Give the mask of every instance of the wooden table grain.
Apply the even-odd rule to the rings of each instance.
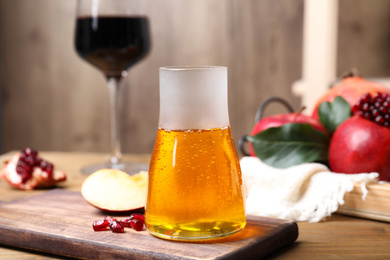
[[[290,246],[268,257],[268,259],[390,259],[390,224],[385,222],[376,221],[360,218],[351,217],[338,214],[334,214],[324,221],[318,223],[298,222],[299,230],[299,236],[296,242]],[[81,184],[87,176],[81,173],[80,168],[85,165],[106,160],[110,155],[97,153],[49,152],[40,152],[41,156],[47,160],[54,162],[56,168],[67,172],[68,176],[68,180],[59,187],[67,190],[80,191]],[[67,259],[67,258],[10,247],[0,246],[0,259]],[[4,180],[0,180],[0,203],[39,194],[46,191],[21,191],[11,188]],[[149,159],[149,155],[124,155],[125,159],[132,160],[138,162],[148,163]],[[9,159],[14,152],[10,152],[0,156],[0,164]]]

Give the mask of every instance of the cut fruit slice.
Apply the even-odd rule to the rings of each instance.
[[[143,171],[135,175],[131,176],[122,171],[114,169],[102,169],[90,175],[83,183],[81,189],[82,195],[87,202],[99,209],[114,212],[123,212],[143,208],[146,202],[147,183],[148,173]]]
[[[59,183],[65,181],[67,177],[65,172],[61,171],[55,170],[53,164],[38,157],[38,153],[34,150],[35,154],[35,158],[30,157],[28,160],[33,160],[27,164],[27,163],[22,161],[26,159],[25,150],[32,148],[26,148],[24,151],[16,153],[10,160],[6,162],[0,170],[0,176],[8,182],[12,186],[21,190],[29,190],[45,188],[50,188],[54,187]]]

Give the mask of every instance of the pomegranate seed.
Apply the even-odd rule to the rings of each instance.
[[[16,171],[21,178],[21,182],[24,183],[26,183],[32,176],[32,167],[25,163],[24,161],[20,160],[17,163],[16,167]]]
[[[112,218],[111,216],[107,216],[103,219],[107,221],[108,221],[109,224],[114,221],[118,221],[117,220],[116,218]]]
[[[47,162],[43,160],[42,160],[40,164],[39,163],[39,167],[40,167],[42,171],[45,171],[47,167]]]
[[[26,183],[32,176],[32,175],[26,172],[21,172],[23,173],[19,173],[20,177],[21,177],[21,181],[22,183]]]
[[[25,147],[23,151],[22,152],[27,156],[28,156],[32,153],[32,149],[29,147]]]
[[[134,213],[130,215],[130,217],[132,220],[136,220],[141,221],[144,225],[145,223],[145,216],[142,214],[136,213]]]
[[[144,229],[144,225],[145,221],[144,215],[135,213],[130,215],[130,217],[125,218],[118,221],[117,219],[110,216],[106,216],[103,220],[94,221],[93,224],[93,229],[96,231],[101,231],[106,230],[108,226],[112,231],[113,232],[118,233],[122,233],[124,232],[124,228],[132,228],[137,231],[141,231]]]
[[[31,147],[26,147],[22,152],[22,156],[23,158],[27,158],[30,157],[35,159],[37,157],[38,153],[37,151],[30,148]]]
[[[134,230],[138,231],[142,231],[144,227],[144,223],[143,225],[142,221],[134,219],[134,221],[133,219],[130,223],[130,225]]]
[[[53,164],[49,163],[47,163],[46,170],[45,171],[49,174],[47,175],[52,176],[53,170],[54,169]]]
[[[362,110],[365,111],[369,111],[369,107],[368,103],[364,103],[361,107]]]
[[[374,109],[372,112],[372,114],[375,118],[376,117],[380,115],[380,111],[379,113],[378,109]]]
[[[118,233],[122,233],[124,232],[124,228],[122,224],[118,221],[113,221],[109,224],[111,231],[112,229],[112,232]]]
[[[379,115],[375,118],[375,122],[380,123],[378,124],[384,125],[385,121],[385,119],[380,115]]]
[[[380,113],[383,115],[387,114],[388,109],[383,106],[382,105],[379,109]]]
[[[24,162],[31,166],[34,166],[36,162],[35,156],[34,158],[32,155],[28,155],[25,159],[24,157]]]
[[[370,113],[366,112],[367,113],[364,113],[363,117],[369,120],[373,119],[372,118],[372,115]]]
[[[109,225],[108,221],[104,220],[97,220],[99,221],[94,221],[92,225],[93,226],[93,230],[96,231],[103,231],[108,229],[106,228],[108,228],[110,224]]]
[[[41,164],[43,160],[39,157],[36,157],[36,160],[35,165],[39,167]]]
[[[32,167],[31,169],[31,166],[30,166],[23,161],[21,160],[20,159],[17,163],[17,167],[20,167],[26,171],[31,171]]]
[[[367,93],[363,95],[361,99],[361,100],[363,103],[367,103],[367,102],[371,101],[371,95],[368,93]]]
[[[121,220],[120,221],[123,226],[129,228],[131,227],[130,224],[132,220],[131,217],[126,217],[128,218],[125,218]]]

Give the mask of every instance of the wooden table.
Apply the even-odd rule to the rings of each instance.
[[[364,219],[351,217],[338,214],[334,214],[324,222],[316,223],[299,222],[299,236],[297,241],[292,245],[276,253],[269,257],[271,259],[390,259],[390,223],[375,221]],[[41,156],[47,160],[54,162],[56,168],[65,171],[68,175],[68,180],[60,186],[64,189],[75,191],[80,191],[81,184],[86,177],[80,170],[81,166],[103,161],[110,157],[106,154],[85,153],[48,152],[40,152]],[[0,246],[0,259],[66,259],[62,257],[9,247]],[[46,191],[31,191],[29,192],[12,189],[4,180],[0,180],[0,201],[9,201],[35,195]],[[138,162],[148,163],[149,159],[149,155],[125,155],[124,158]],[[1,164],[11,156],[15,152],[11,152],[0,156],[0,162]]]

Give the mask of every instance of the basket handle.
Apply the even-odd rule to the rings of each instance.
[[[290,104],[285,100],[279,97],[270,97],[263,102],[258,109],[255,116],[254,124],[256,125],[262,118],[265,110],[267,106],[271,103],[275,102],[280,103],[285,106],[290,113],[294,112],[294,110]],[[242,154],[245,156],[250,156],[249,152],[247,152],[245,148],[245,144],[249,142],[247,138],[248,135],[243,135],[239,140],[238,145]]]

